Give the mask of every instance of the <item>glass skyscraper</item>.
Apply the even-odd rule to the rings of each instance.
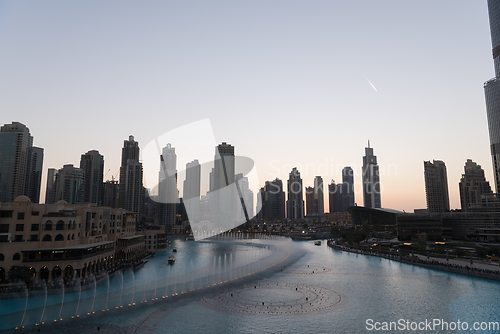
[[[488,6],[492,44],[492,53],[494,61],[495,77],[484,84],[486,103],[488,123],[490,139],[490,147],[492,158],[494,173],[496,192],[500,192],[500,0],[488,0]]]

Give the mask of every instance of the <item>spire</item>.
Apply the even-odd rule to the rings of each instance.
[[[370,148],[370,141],[368,139],[368,148]]]

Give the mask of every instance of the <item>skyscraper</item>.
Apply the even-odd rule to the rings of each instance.
[[[54,189],[54,203],[60,201],[58,200],[63,200],[70,204],[75,204],[83,201],[83,195],[84,173],[83,169],[77,168],[70,164],[62,166],[64,168],[59,169],[55,176]]]
[[[497,193],[500,192],[500,0],[488,0],[488,6],[492,46],[492,53],[494,61],[495,77],[484,84],[487,114],[490,142],[490,149],[492,157],[495,187]]]
[[[40,196],[41,182],[42,176],[43,160],[44,152],[43,148],[37,147],[32,147],[31,149],[29,172],[28,183],[27,196],[35,203],[39,203]]]
[[[103,205],[104,187],[103,179],[104,167],[104,157],[96,150],[91,150],[86,153],[81,155],[80,168],[84,173],[83,195],[82,202],[91,203],[95,203],[99,205]]]
[[[460,181],[459,186],[461,205],[461,209],[465,212],[469,211],[469,206],[472,204],[477,204],[481,203],[482,199],[482,195],[488,194],[492,194],[491,188],[489,182],[485,180],[484,172],[480,165],[478,165],[468,158],[464,167],[464,173]]]
[[[283,189],[283,184],[280,179],[276,178],[275,180],[265,182],[264,192],[262,198],[262,218],[268,221],[279,220],[283,220],[285,217],[285,197]]]
[[[48,170],[47,177],[46,189],[45,204],[53,204],[55,201],[55,190],[56,192],[55,183],[56,179],[57,169],[53,168],[49,168]]]
[[[302,180],[300,176],[300,173],[295,166],[289,174],[289,178],[287,182],[287,191],[288,195],[287,206],[287,218],[291,220],[302,220],[304,217],[304,210],[303,189],[303,185]]]
[[[234,147],[224,142],[217,146],[215,151],[213,175],[213,190],[210,195],[213,207],[212,213],[214,221],[216,221],[219,226],[233,226],[235,221],[235,197],[239,195],[235,193],[236,189],[232,186],[235,180],[235,164]]]
[[[428,161],[424,161],[424,172],[426,192],[426,199],[428,212],[433,213],[447,212],[450,211],[449,197],[447,179],[447,175],[445,163],[443,161],[433,160],[433,162]]]
[[[329,185],[328,184],[329,202],[329,212],[331,213],[340,212],[344,212],[342,207],[343,191],[343,183],[338,184],[337,185],[333,179]]]
[[[200,221],[200,206],[201,184],[201,167],[198,160],[194,160],[186,164],[186,178],[183,183],[183,202],[190,222],[196,222]]]
[[[12,122],[12,124],[5,124],[0,129],[0,202],[9,202],[21,195],[29,195],[33,196],[32,201],[38,202],[40,183],[40,175],[43,161],[43,149],[39,148],[33,149],[33,138],[30,134],[29,130],[24,124],[17,122]],[[32,165],[31,161],[32,158],[36,160]]]
[[[306,213],[308,217],[317,215],[315,200],[314,187],[307,187],[305,188],[306,206]]]
[[[348,207],[356,205],[355,204],[354,179],[353,170],[351,167],[347,166],[343,168],[342,173],[343,190],[342,197],[342,212],[346,212]]]
[[[381,208],[380,178],[379,177],[379,167],[377,163],[377,157],[373,155],[373,148],[370,147],[370,144],[368,140],[368,147],[365,148],[365,155],[363,158],[362,176],[363,182],[363,189],[364,207],[373,208]]]
[[[122,149],[122,155],[120,171],[119,182],[119,202],[118,204],[120,208],[125,208],[125,200],[126,196],[125,192],[126,190],[126,186],[127,164],[130,159],[139,161],[139,149],[138,142],[134,141],[134,136],[130,135],[128,141],[126,140],[124,141],[124,145]]]
[[[159,206],[159,215],[160,225],[164,225],[166,229],[172,231],[173,225],[175,224],[177,203],[179,202],[177,183],[177,167],[176,169],[177,157],[174,149],[169,142],[167,146],[162,149],[162,153],[160,157],[159,188],[159,193],[158,193],[160,205]]]
[[[235,175],[235,182],[239,195],[236,199],[235,207],[236,219],[238,221],[248,221],[254,217],[253,210],[253,192],[250,190],[248,177],[244,177],[242,173],[240,173]]]
[[[325,217],[324,202],[324,200],[323,180],[321,176],[316,176],[314,180],[314,191],[315,209],[316,213],[320,219]]]
[[[120,169],[119,198],[119,207],[135,213],[140,213],[142,210],[144,193],[143,184],[143,172],[142,163],[139,162],[139,149],[138,142],[135,141],[133,136],[131,134],[128,141],[124,140],[124,145],[122,149],[122,160]]]

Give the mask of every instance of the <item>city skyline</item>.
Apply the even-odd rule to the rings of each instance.
[[[467,3],[424,1],[415,4],[392,1],[377,4],[365,2],[361,9],[355,4],[340,2],[315,2],[306,6],[299,3],[201,4],[195,9],[184,4],[165,4],[153,2],[150,7],[125,3],[116,14],[116,6],[109,4],[90,5],[46,3],[42,5],[5,1],[0,7],[4,17],[0,26],[0,40],[7,50],[0,56],[1,84],[4,95],[0,105],[4,112],[2,124],[18,121],[29,127],[37,146],[45,148],[41,198],[43,202],[48,167],[58,169],[67,164],[78,166],[80,155],[97,149],[105,158],[105,180],[119,177],[121,140],[132,134],[144,146],[165,132],[201,119],[210,118],[217,143],[227,141],[236,147],[236,154],[254,159],[259,176],[260,186],[276,177],[286,181],[292,167],[298,167],[305,187],[313,185],[314,177],[320,174],[325,181],[341,179],[343,166],[352,166],[355,175],[356,203],[361,206],[360,184],[363,149],[369,138],[375,148],[381,172],[383,207],[410,211],[426,207],[423,160],[443,160],[447,167],[451,209],[460,209],[459,184],[465,160],[470,159],[483,166],[487,182],[494,183],[490,151],[483,84],[494,73],[486,1]],[[282,141],[285,131],[296,136],[292,141]],[[230,121],[236,116],[245,127]],[[312,128],[316,136],[307,135]]]

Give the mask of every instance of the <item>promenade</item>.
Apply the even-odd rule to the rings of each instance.
[[[373,251],[368,251],[337,244],[334,240],[329,240],[327,243],[329,247],[335,248],[341,250],[366,255],[382,257],[388,259],[408,264],[415,265],[432,269],[450,272],[465,275],[500,281],[500,269],[498,264],[494,264],[473,260],[471,265],[470,259],[450,258],[447,260],[446,258],[428,257],[423,255],[415,254],[399,255],[401,254],[390,254]]]

